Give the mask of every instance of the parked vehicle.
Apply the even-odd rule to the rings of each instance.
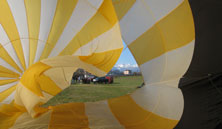
[[[89,76],[82,79],[82,83],[85,84],[90,84],[90,83],[94,81],[92,80],[98,77],[91,75],[93,76]]]
[[[107,84],[108,82],[108,84],[113,83],[113,77],[111,76],[107,76],[105,77],[100,77],[93,79],[93,82],[94,84],[99,83],[103,83]]]
[[[111,76],[106,76],[106,79],[108,79],[108,83],[110,84],[113,83],[113,77]]]

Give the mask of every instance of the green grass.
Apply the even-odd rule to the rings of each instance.
[[[143,80],[141,76],[126,76],[122,77],[115,77],[114,79],[114,83],[112,84],[74,84],[69,87],[60,93],[50,100],[45,104],[43,106],[55,105],[60,104],[74,102],[93,102],[101,100],[105,100],[107,99],[125,95],[130,93],[134,91],[137,87],[138,86],[142,84]]]

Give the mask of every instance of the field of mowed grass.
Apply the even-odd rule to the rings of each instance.
[[[69,87],[50,100],[45,104],[44,103],[43,107],[46,107],[50,105],[54,105],[67,103],[74,102],[93,102],[97,101],[104,100],[125,95],[133,92],[139,86],[143,83],[143,81],[142,76],[123,76],[121,77],[114,77],[114,83],[112,84],[92,84],[94,83],[88,84],[74,84]]]

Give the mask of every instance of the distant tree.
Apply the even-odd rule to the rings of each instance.
[[[81,75],[85,73],[83,69],[77,69],[74,73],[74,75]]]
[[[139,74],[137,72],[133,72],[133,75],[136,76]]]
[[[107,75],[117,76],[121,76],[122,74],[123,73],[119,70],[111,70]]]

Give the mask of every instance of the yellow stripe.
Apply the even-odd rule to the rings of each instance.
[[[50,78],[51,77],[49,77],[45,75],[41,75],[38,79],[39,80],[37,80],[40,85],[40,88],[47,93],[54,96],[58,94],[58,93],[62,91],[62,89],[57,86]]]
[[[135,59],[139,65],[140,65],[150,60],[159,56],[165,52],[165,50],[162,38],[158,28],[155,26],[154,26],[146,32],[136,40],[127,47],[131,50],[131,51],[135,58]]]
[[[112,50],[104,52],[98,53],[93,53],[92,55],[88,56],[80,56],[80,59],[85,62],[93,65],[105,72],[109,72],[112,67],[114,66],[118,59],[121,54],[122,50],[122,48],[119,49],[113,50]]]
[[[14,90],[15,92],[16,86],[17,85],[13,86],[6,90],[0,93],[0,102],[1,102],[5,99],[10,95],[11,95],[11,94]]]
[[[20,80],[23,85],[24,86],[31,91],[36,95],[39,96],[43,96],[42,91],[41,91],[39,83],[38,84],[37,80],[42,73],[46,70],[50,68],[51,68],[51,67],[47,65],[40,62],[39,62],[35,64],[34,64],[25,71],[21,79],[22,80]]]
[[[47,42],[47,43],[44,49],[40,59],[44,59],[48,57],[50,53],[53,49],[62,33],[69,20],[76,5],[78,1],[79,0],[58,0],[58,1],[54,18],[50,32]]]
[[[0,88],[1,86],[2,85],[9,84],[10,83],[18,81],[20,79],[9,79],[7,80],[0,80]]]
[[[10,103],[12,104],[5,104],[0,107],[0,113],[7,115],[13,114],[13,112],[18,112],[22,110],[18,109],[15,105],[14,107],[14,103]],[[1,122],[1,121],[0,120],[0,122]]]
[[[88,119],[85,113],[85,104],[83,103],[68,103],[70,104],[65,104],[52,107],[53,112],[52,110],[51,118],[49,126],[49,129],[58,129],[56,128],[63,129],[90,129]]]
[[[0,77],[5,77],[14,78],[18,78],[18,76],[16,75],[11,74],[2,72],[0,72]]]
[[[126,96],[125,96],[108,100],[109,105],[111,110],[114,115],[119,121],[122,125],[124,125],[126,129],[172,129],[178,122],[179,121],[173,120],[169,120],[171,119],[164,118],[153,113],[145,110],[135,103],[135,101],[128,95]]]
[[[162,19],[158,22],[151,28],[128,46],[132,52],[136,59],[138,64],[140,65],[163,54],[167,52],[181,47],[189,43],[193,40],[195,36],[194,31],[194,26],[192,14],[189,4],[187,0],[186,0],[168,15]]]
[[[38,40],[37,40],[39,37],[40,20],[41,8],[41,0],[25,0],[25,4],[27,16],[27,21],[28,25],[29,35],[30,41],[29,39],[30,48],[29,65],[32,65],[34,61],[35,56],[37,48]]]
[[[20,116],[18,117],[16,121],[10,129],[48,129],[49,121],[50,121],[51,111],[47,112],[43,114],[37,118],[30,118],[30,114],[26,113],[24,113]]]
[[[11,41],[14,48],[21,63],[24,69],[26,68],[25,63],[23,51],[19,35],[14,19],[12,15],[9,7],[6,0],[0,0],[0,6],[1,4],[0,11],[1,12],[2,12],[0,16],[0,25],[1,23],[10,40]]]
[[[137,0],[111,0],[113,1],[113,5],[114,5],[117,16],[119,20],[120,21],[125,15],[134,4],[136,1]]]
[[[13,125],[19,116],[22,115],[22,112],[13,112],[9,115],[4,114],[0,112],[0,128],[3,129],[8,129],[13,126]]]
[[[39,107],[41,105],[42,105],[41,101],[42,101],[41,97],[36,95],[36,93],[29,89],[27,89],[21,82],[17,84],[16,95],[15,93],[14,100],[15,100],[14,103],[15,106],[22,111],[28,110],[27,111],[31,117],[35,118],[41,114],[47,111],[47,109]],[[38,73],[36,73],[37,76],[35,77],[38,77]],[[36,86],[36,84],[32,83],[35,84],[32,86]],[[33,77],[32,75],[31,77]],[[40,92],[41,94],[41,91]]]
[[[10,76],[11,77],[19,77],[20,75],[4,67],[0,65],[0,73],[4,73]],[[0,77],[2,77],[1,75]]]
[[[0,58],[2,58],[4,60],[13,67],[21,73],[22,71],[10,56],[6,50],[4,49],[2,45],[0,45]]]
[[[16,107],[19,111],[23,112],[27,112],[26,108],[23,106],[16,104],[14,100],[13,99],[13,103],[12,103],[14,107]],[[16,95],[15,96],[16,98]]]
[[[12,74],[0,72],[0,77],[11,77],[9,78],[19,77]]]
[[[37,103],[33,109],[34,110],[36,114],[35,114],[34,118],[36,118],[45,113],[50,110],[47,108],[41,107],[41,105],[45,104],[43,102],[39,102],[38,105]]]
[[[0,107],[0,128],[3,129],[8,129],[13,126],[13,125],[17,119],[17,118],[23,114],[23,112],[22,112],[12,105],[6,104],[4,104],[4,105]]]
[[[60,54],[61,55],[69,55],[73,54],[76,50],[85,45],[100,35],[112,28],[117,22],[117,17],[111,0],[105,0],[97,12],[88,22],[77,34],[70,42],[67,46]]]

